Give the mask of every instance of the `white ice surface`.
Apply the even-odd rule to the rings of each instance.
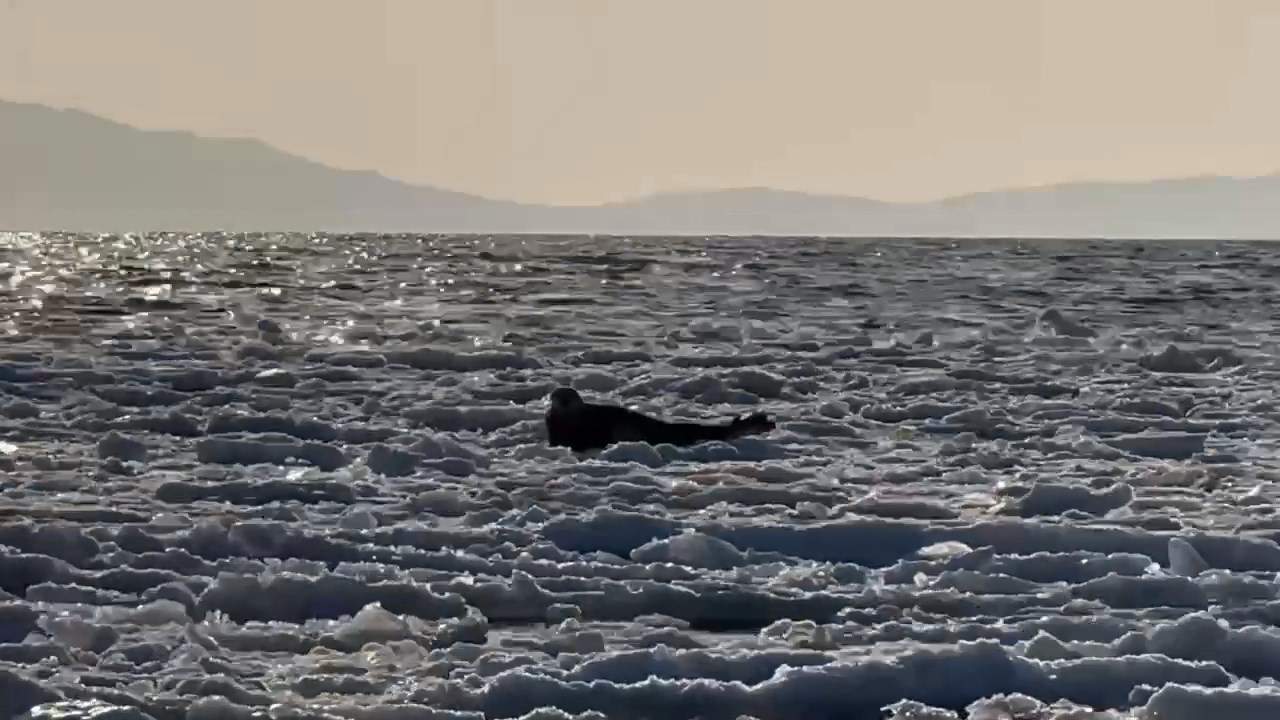
[[[1268,245],[989,243],[260,236],[128,236],[0,235],[0,716],[76,720],[271,718],[378,720],[632,718],[1185,719],[1280,717],[1280,638],[1276,310],[1271,298],[1280,263]],[[581,458],[544,444],[544,395],[563,383],[597,399],[671,417],[714,419],[763,410],[779,420],[774,434],[688,448],[629,443]]]

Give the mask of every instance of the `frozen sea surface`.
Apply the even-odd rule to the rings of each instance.
[[[506,718],[979,719],[1280,717],[1280,597],[1277,311],[1280,258],[1271,245],[568,238],[209,236],[0,236],[0,716],[103,720],[248,718],[386,720]],[[778,416],[778,430],[767,436],[684,449],[628,444],[585,458],[545,446],[541,416],[548,391],[560,384],[661,415],[712,418],[759,410]]]

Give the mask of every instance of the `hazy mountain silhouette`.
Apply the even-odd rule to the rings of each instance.
[[[887,203],[864,199],[755,189],[659,196],[632,203],[593,208],[595,224],[602,226],[643,227],[671,233],[681,229],[700,233],[837,234],[872,236],[1181,238],[1280,239],[1280,174],[1253,178],[1210,177],[1129,183],[1078,183],[972,194],[926,203]]]
[[[115,230],[173,229],[284,230],[398,228],[482,229],[486,223],[523,222],[527,209],[513,203],[492,201],[460,193],[411,186],[373,173],[338,170],[276,150],[256,140],[202,138],[186,132],[143,131],[75,110],[57,110],[37,105],[0,102],[0,227],[20,229]]]
[[[642,234],[742,234],[896,236],[1150,237],[1280,239],[1280,175],[1244,179],[1211,177],[1132,183],[1079,183],[973,194],[930,203],[905,204],[757,188],[657,195],[637,201],[582,208],[531,206],[398,182],[372,172],[339,170],[274,149],[255,140],[205,138],[182,132],[140,130],[79,111],[0,101],[0,228],[19,230],[286,230],[468,232],[585,232]]]

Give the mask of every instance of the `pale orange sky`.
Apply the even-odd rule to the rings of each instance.
[[[377,169],[391,177],[497,197],[552,203],[598,202],[676,189],[761,186],[915,201],[971,191],[1084,179],[1138,179],[1205,174],[1254,175],[1280,171],[1280,0],[1253,0],[241,0],[0,0],[0,98],[75,107],[141,127],[191,130],[206,135],[256,137],[282,149],[342,168]]]

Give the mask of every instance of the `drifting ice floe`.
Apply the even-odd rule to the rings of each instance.
[[[1275,718],[1280,711],[1278,605],[1276,329],[1264,292],[1275,280],[1268,250],[1250,245],[1123,245],[729,240],[618,241],[602,256],[591,240],[478,239],[437,237],[127,236],[0,236],[0,274],[7,284],[0,342],[0,715],[69,720],[208,718],[596,720],[603,717],[732,718]],[[545,394],[559,386],[659,415],[700,419],[764,411],[779,421],[773,434],[685,448],[626,443],[581,457],[544,443]]]

